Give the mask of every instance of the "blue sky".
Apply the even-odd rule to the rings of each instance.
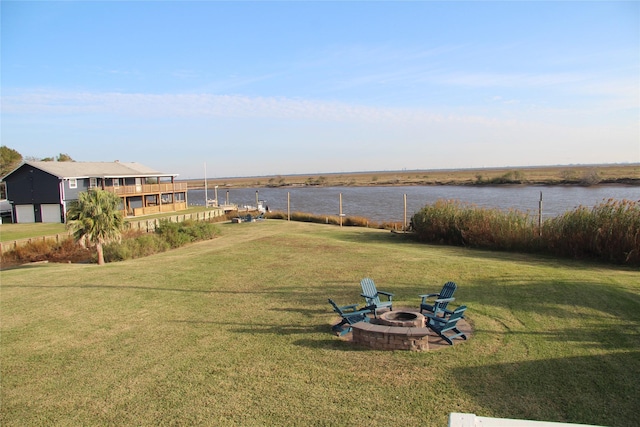
[[[179,173],[182,178],[203,177],[205,162],[208,177],[248,176],[365,171],[640,162],[640,2],[588,1],[543,2],[327,1],[248,2],[194,1],[35,2],[1,1],[2,143],[26,156],[42,158],[65,153],[79,161],[137,161],[163,172]]]

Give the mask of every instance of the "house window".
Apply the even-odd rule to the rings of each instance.
[[[93,177],[89,178],[89,186],[90,188],[94,188],[97,187],[97,178]]]
[[[119,188],[120,186],[120,179],[118,178],[116,178],[112,180],[113,187],[115,188]]]
[[[69,188],[72,189],[78,188],[77,187],[77,179],[75,178],[70,178],[69,181]]]

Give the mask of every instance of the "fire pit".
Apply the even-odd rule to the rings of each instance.
[[[417,312],[407,311],[390,311],[380,315],[378,319],[371,319],[371,322],[360,322],[352,325],[353,337],[353,342],[378,350],[398,350],[425,351],[429,349],[429,331],[425,326],[425,317],[421,314]]]
[[[390,311],[382,314],[378,320],[378,323],[386,326],[403,327],[412,327],[421,328],[425,327],[425,317],[420,313],[404,311]]]

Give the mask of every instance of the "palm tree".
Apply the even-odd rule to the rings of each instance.
[[[72,203],[69,209],[67,227],[73,231],[73,235],[76,241],[81,241],[86,238],[96,246],[99,266],[104,264],[103,244],[120,239],[124,220],[120,210],[121,199],[113,193],[98,189],[93,189],[86,192],[80,193],[78,199]]]

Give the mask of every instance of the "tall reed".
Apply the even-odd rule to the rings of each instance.
[[[537,245],[535,218],[527,213],[514,210],[506,212],[496,209],[481,208],[471,204],[465,204],[458,201],[444,200],[438,200],[432,205],[427,205],[412,217],[412,228],[419,240],[427,242],[435,242],[453,245],[511,250],[535,249],[530,245]]]
[[[576,257],[592,257],[616,263],[640,264],[640,202],[610,199],[591,208],[581,206],[558,217],[545,221],[543,227],[543,234],[547,250],[553,254]]]
[[[501,211],[497,209],[486,209],[456,201],[440,200],[431,205],[427,205],[412,217],[412,227],[416,237],[419,241],[500,250],[514,250],[530,252],[542,252],[554,255],[578,258],[591,258],[621,264],[640,265],[640,202],[610,199],[599,204],[592,208],[580,207],[561,216],[545,220],[540,228],[537,223],[536,216],[518,211]]]

